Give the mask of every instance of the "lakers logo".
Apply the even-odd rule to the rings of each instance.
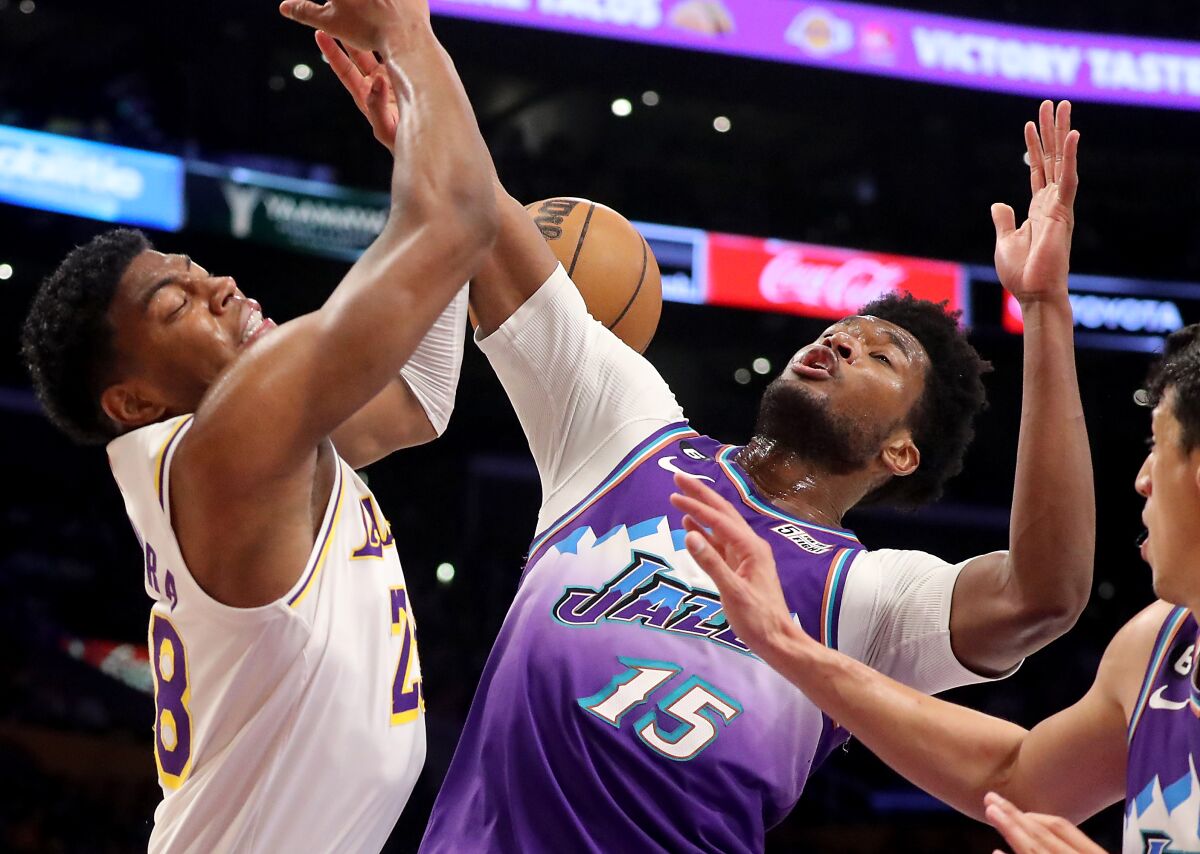
[[[360,499],[360,510],[364,531],[364,539],[363,544],[352,552],[351,559],[382,558],[384,548],[394,544],[394,539],[387,522],[379,512],[370,495]]]

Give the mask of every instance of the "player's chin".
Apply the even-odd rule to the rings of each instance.
[[[1184,585],[1177,583],[1178,576],[1169,571],[1168,567],[1155,562],[1152,553],[1149,558],[1152,572],[1152,587],[1157,598],[1173,604],[1185,604],[1185,600],[1192,598],[1187,595],[1187,591],[1183,589]],[[1193,579],[1193,583],[1190,585],[1193,590],[1198,586],[1197,579]]]

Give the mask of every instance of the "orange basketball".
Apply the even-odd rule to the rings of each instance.
[[[657,262],[647,242],[626,218],[606,206],[578,198],[551,198],[525,207],[580,291],[591,314],[635,350],[643,353],[655,333],[661,312],[662,296],[661,277]]]

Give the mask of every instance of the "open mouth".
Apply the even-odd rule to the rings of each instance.
[[[270,330],[275,328],[276,324],[271,320],[263,316],[261,309],[257,304],[253,304],[243,324],[239,346],[244,347],[248,346]]]
[[[803,351],[797,359],[791,365],[793,372],[802,377],[822,380],[831,378],[837,375],[839,368],[839,358],[831,348],[823,345],[812,345]]]

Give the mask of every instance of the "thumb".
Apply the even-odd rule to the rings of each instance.
[[[997,241],[1001,240],[1016,231],[1015,212],[1009,205],[1001,203],[991,205],[991,215],[996,231]]]
[[[327,4],[323,5],[307,0],[283,0],[280,5],[279,10],[281,14],[299,23],[314,27],[320,27],[320,23],[327,18],[331,7]]]

